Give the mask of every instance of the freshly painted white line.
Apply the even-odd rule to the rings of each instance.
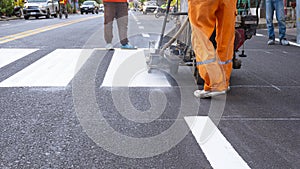
[[[138,26],[139,29],[144,29],[144,26]]]
[[[289,41],[290,44],[296,46],[300,47],[300,44],[299,44]]]
[[[88,58],[93,50],[89,49],[57,49],[27,67],[9,78],[0,83],[0,87],[23,87],[38,86],[65,87],[72,79],[79,69],[85,62]]]
[[[13,48],[9,49],[0,49],[0,68],[5,66],[25,56],[38,50],[39,49],[16,49]]]
[[[192,116],[188,117],[184,117],[195,138],[211,165],[215,169],[248,169],[250,168],[247,164],[235,150],[232,146],[222,134],[208,116]]]
[[[129,50],[115,49],[115,52],[109,66],[104,78],[102,85],[102,87],[170,87],[169,83],[165,76],[161,73],[155,71],[149,74],[147,71],[146,59],[145,58],[144,49],[133,50]]]
[[[267,51],[263,51],[268,54],[272,54],[272,52]]]
[[[142,33],[142,36],[148,38],[150,37],[150,35],[146,33]]]
[[[232,117],[228,116],[227,118],[226,116],[224,117],[223,115],[222,120],[231,121],[300,121],[300,118],[291,118],[293,117],[289,118],[263,118],[247,117]]]
[[[278,87],[274,85],[272,85],[272,87],[279,91],[280,91],[282,90]]]
[[[294,45],[295,46],[300,47],[300,44],[293,42],[289,41],[290,45]],[[261,37],[267,37],[265,35],[256,33],[256,36]],[[279,38],[275,38],[275,41],[279,42],[280,41]]]
[[[263,34],[259,34],[257,32],[255,36],[261,37],[265,37],[264,36]]]

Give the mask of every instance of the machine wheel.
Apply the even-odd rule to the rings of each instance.
[[[59,14],[59,18],[62,19],[62,12],[60,10]]]
[[[204,85],[204,81],[201,77],[197,68],[195,66],[195,73],[194,71],[195,80],[197,85]]]
[[[179,65],[177,64],[170,64],[170,73],[173,74],[177,74],[178,73]]]

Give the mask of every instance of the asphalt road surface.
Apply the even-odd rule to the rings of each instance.
[[[163,69],[154,70],[149,74],[146,68],[145,50],[149,47],[149,41],[157,40],[160,34],[163,18],[156,19],[153,15],[143,15],[137,12],[129,12],[129,39],[131,44],[138,48],[134,50],[124,50],[119,48],[118,35],[115,28],[113,43],[116,49],[112,51],[105,50],[103,27],[103,14],[95,15],[71,15],[69,19],[37,19],[4,21],[0,23],[0,169],[19,168],[132,168],[233,169],[251,168],[256,169],[297,169],[300,165],[300,142],[300,87],[299,46],[294,45],[286,46],[279,45],[267,46],[266,30],[259,30],[257,36],[246,42],[245,51],[248,57],[242,58],[243,64],[241,69],[232,71],[231,91],[225,96],[212,99],[200,100],[193,97],[193,90],[197,89],[190,67],[181,66],[176,76]],[[167,26],[167,31],[172,28],[172,20]]]

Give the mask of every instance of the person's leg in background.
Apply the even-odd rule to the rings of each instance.
[[[269,39],[267,43],[268,45],[272,45],[275,44],[275,38],[274,29],[273,20],[275,7],[273,3],[273,0],[266,0],[266,19],[268,31],[268,37]]]
[[[278,23],[279,30],[279,34],[280,44],[285,45],[289,45],[289,42],[285,39],[286,27],[285,18],[284,7],[283,0],[276,0],[275,8],[277,21]]]
[[[129,42],[127,37],[128,29],[128,4],[124,2],[121,3],[118,3],[118,7],[117,14],[116,19],[117,17],[117,22],[119,34],[119,37],[121,45],[122,45],[121,48],[133,48],[132,46],[127,43]]]
[[[115,6],[116,7],[115,3],[104,3],[104,37],[107,44],[106,48],[108,49],[112,49],[113,47],[111,43],[112,43],[113,35],[113,21],[115,17],[116,10]]]

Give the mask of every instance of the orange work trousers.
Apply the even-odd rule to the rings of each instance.
[[[199,71],[200,76],[205,82],[204,86],[204,90],[209,91],[223,91],[227,89],[229,85],[229,82],[232,70],[232,61],[234,49],[235,22],[236,16],[236,0],[188,0],[188,14],[192,29],[192,44],[196,55],[197,67]],[[216,36],[217,48],[215,49],[212,43],[209,39],[211,36],[216,27]]]

